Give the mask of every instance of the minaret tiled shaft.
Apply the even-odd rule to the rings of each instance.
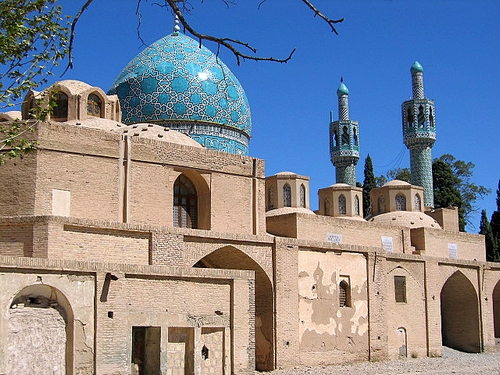
[[[411,66],[413,99],[404,102],[402,106],[402,120],[404,139],[404,143],[410,151],[411,177],[411,184],[424,187],[424,203],[425,207],[434,208],[432,167],[432,159],[431,150],[436,139],[435,115],[434,102],[424,97],[423,68],[417,61]]]
[[[336,169],[336,183],[343,183],[356,186],[356,165],[359,159],[359,143],[358,122],[349,120],[349,114],[348,97],[349,91],[342,81],[337,91],[338,99],[339,121],[333,121],[333,115],[330,122],[330,148],[331,160]]]

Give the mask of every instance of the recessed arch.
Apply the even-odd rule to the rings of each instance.
[[[283,186],[283,206],[286,207],[291,207],[291,186],[287,183],[286,182]]]
[[[34,371],[41,374],[46,373],[61,375],[73,375],[73,352],[74,330],[73,324],[74,316],[70,303],[64,294],[54,287],[44,284],[35,284],[23,288],[12,300],[9,311],[8,324],[8,355],[9,373],[30,373]]]
[[[103,99],[98,92],[94,91],[95,92],[90,93],[87,98],[87,115],[91,117],[97,117],[101,118],[104,117],[103,109],[104,105],[103,106],[104,101]]]
[[[53,93],[51,97],[52,102],[55,104],[54,108],[52,110],[51,119],[59,122],[63,122],[68,120],[68,112],[69,96],[65,93],[61,91],[56,91],[58,92]]]
[[[211,193],[208,184],[201,174],[195,171],[189,170],[183,170],[177,177],[177,178],[172,186],[173,192],[172,198],[175,207],[176,184],[181,181],[179,180],[182,175],[182,180],[188,179],[196,192],[197,204],[196,214],[197,220],[197,224],[196,229],[204,229],[209,230],[211,226]],[[173,222],[175,223],[176,214],[174,206],[173,217]],[[182,201],[179,202],[182,206]]]
[[[481,352],[480,329],[478,298],[475,288],[467,277],[462,272],[457,271],[450,276],[443,286],[440,294],[441,306],[441,325],[442,341],[443,345],[466,352],[476,353]]]
[[[498,338],[499,336],[500,338],[500,281],[498,281],[493,291],[492,296],[493,306],[494,328],[494,336]]]
[[[258,371],[269,371],[274,369],[274,339],[273,292],[272,283],[269,277],[262,267],[253,259],[242,251],[232,246],[227,246],[222,248],[218,249],[207,255],[197,262],[193,267],[249,270],[255,271],[255,337],[256,361],[255,366]]]

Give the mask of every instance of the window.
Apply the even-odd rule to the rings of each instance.
[[[283,195],[284,207],[291,207],[291,188],[289,184],[287,182],[283,187]]]
[[[343,127],[342,138],[342,145],[348,145],[349,143],[349,132],[347,126],[345,126]]]
[[[395,199],[396,201],[396,210],[401,211],[406,211],[406,197],[402,194],[398,194]]]
[[[268,208],[269,210],[274,209],[274,187],[270,187],[268,191]]]
[[[68,96],[61,92],[59,92],[54,95],[53,99],[55,104],[55,106],[53,109],[51,118],[56,121],[67,121],[68,117]]]
[[[413,116],[412,109],[411,107],[408,107],[407,112],[407,118],[408,124],[411,128],[413,125],[414,120]]]
[[[406,297],[406,277],[404,276],[394,276],[395,301],[398,302],[402,303],[406,303],[407,302]]]
[[[378,202],[378,209],[379,213],[385,213],[386,211],[386,205],[385,198],[383,195],[379,197]]]
[[[102,102],[99,96],[93,93],[88,96],[87,105],[87,113],[89,116],[100,117],[101,117],[102,103]]]
[[[348,283],[346,280],[342,280],[339,285],[339,306],[342,307],[351,307],[350,294],[350,288]]]
[[[356,146],[358,146],[358,139],[357,130],[355,127],[353,130],[353,144]]]
[[[419,126],[423,126],[425,122],[425,119],[424,108],[421,104],[419,107],[418,120],[418,124]]]
[[[339,214],[342,215],[346,215],[346,199],[344,195],[342,193],[339,197],[338,202],[339,200]]]
[[[415,210],[420,212],[421,210],[421,199],[419,195],[417,194],[415,194],[414,199],[415,206]]]
[[[301,183],[300,190],[300,207],[306,208],[306,190],[304,185],[302,184]]]
[[[330,207],[330,202],[328,198],[326,198],[324,202],[324,214],[328,216],[329,215],[330,215],[331,208]]]
[[[436,126],[434,124],[434,118],[432,108],[429,108],[429,118],[430,126],[432,127]]]
[[[360,216],[360,204],[359,197],[356,195],[354,199],[354,204],[355,214],[356,216]]]
[[[197,209],[198,211],[197,202],[197,195],[195,187],[189,179],[183,175],[180,175],[177,179],[174,185],[173,225],[176,227],[189,228],[197,229]]]

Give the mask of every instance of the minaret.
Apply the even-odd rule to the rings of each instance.
[[[342,79],[340,85],[337,91],[338,99],[339,121],[333,121],[333,112],[331,112],[330,127],[330,148],[331,160],[336,169],[336,183],[343,183],[356,186],[356,165],[359,159],[359,143],[358,122],[349,120],[349,112],[348,99],[349,91]]]
[[[430,208],[434,208],[433,189],[432,164],[431,149],[436,139],[435,114],[434,101],[425,98],[423,80],[423,68],[417,60],[411,67],[413,99],[404,102],[402,106],[402,120],[404,139],[404,143],[410,151],[411,177],[411,184],[424,187],[424,206]]]

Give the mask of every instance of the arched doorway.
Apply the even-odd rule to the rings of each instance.
[[[499,336],[500,338],[500,280],[496,285],[493,291],[492,297],[493,303],[494,328],[494,336],[498,338]]]
[[[213,252],[206,256],[195,264],[194,267],[230,269],[251,270],[255,271],[255,341],[256,361],[255,366],[258,371],[269,371],[274,369],[274,351],[273,334],[274,330],[273,307],[273,291],[270,279],[260,265],[247,255],[241,251],[233,247],[224,247]]]
[[[466,276],[457,270],[445,283],[441,291],[441,320],[442,342],[445,346],[466,352],[477,353],[481,351],[478,300],[477,294],[472,284]]]
[[[39,374],[72,375],[72,353],[73,333],[72,324],[67,323],[73,321],[73,314],[67,299],[59,290],[47,285],[39,284],[26,287],[15,296],[10,306],[8,321],[8,360],[9,374]]]

